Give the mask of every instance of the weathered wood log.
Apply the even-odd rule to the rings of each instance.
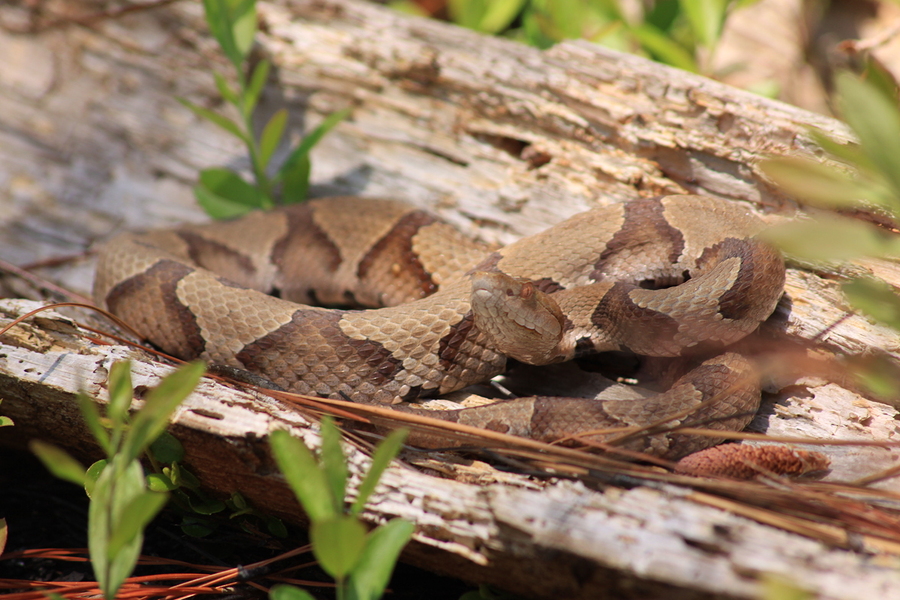
[[[591,205],[685,190],[748,203],[772,220],[792,215],[796,206],[763,180],[756,163],[769,154],[816,154],[804,128],[813,125],[848,140],[846,129],[834,121],[660,65],[584,43],[565,43],[545,52],[357,2],[284,0],[259,4],[263,26],[258,49],[277,66],[263,102],[265,112],[288,107],[294,136],[336,109],[351,106],[354,114],[314,151],[314,194],[346,193],[400,197],[429,208],[487,240],[504,242],[537,231]],[[190,191],[200,167],[244,164],[242,149],[212,125],[197,120],[173,99],[177,95],[218,108],[210,67],[226,69],[205,32],[197,3],[180,3],[119,19],[59,27],[31,35],[8,30],[21,22],[25,6],[0,6],[0,50],[8,59],[0,67],[0,179],[5,185],[0,257],[18,264],[81,251],[121,229],[202,220]],[[416,542],[405,555],[411,562],[534,597],[595,598],[679,593],[685,597],[756,597],[764,573],[781,574],[824,598],[886,597],[900,590],[892,545],[866,540],[865,550],[884,553],[883,564],[846,549],[851,544],[836,531],[833,546],[698,503],[696,494],[677,487],[592,490],[570,481],[539,485],[523,477],[487,473],[481,485],[450,481],[398,466],[390,471],[366,517],[374,523],[399,514],[417,522]],[[2,410],[16,419],[18,437],[44,437],[90,455],[92,447],[71,398],[80,386],[102,400],[104,380],[112,359],[138,357],[136,383],[148,385],[166,368],[122,348],[87,345],[66,321],[47,318],[0,339]],[[257,507],[296,520],[301,514],[273,467],[263,439],[273,427],[289,427],[313,444],[316,438],[304,416],[275,402],[207,382],[180,411],[174,429],[188,449],[190,466],[213,491],[242,491]],[[778,393],[755,424],[759,430],[824,439],[897,439],[896,411],[827,382],[807,379],[810,394]],[[848,312],[834,282],[794,268],[789,275],[788,298],[768,329],[799,342],[827,333],[818,343],[831,350],[857,353],[875,348],[896,356],[898,336]],[[834,479],[852,480],[886,467],[894,458],[888,447],[833,451]],[[84,294],[90,288],[91,266],[88,260],[42,271]],[[450,476],[471,477],[459,466],[445,465]],[[353,469],[358,473],[366,459],[355,450]],[[873,267],[898,282],[886,266]]]

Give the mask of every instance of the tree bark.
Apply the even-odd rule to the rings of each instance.
[[[335,110],[352,106],[353,113],[313,153],[313,193],[399,197],[428,208],[487,241],[509,242],[592,206],[665,193],[699,193],[748,204],[771,222],[795,215],[796,205],[763,179],[757,163],[769,155],[817,154],[805,131],[811,125],[849,140],[841,123],[661,65],[582,42],[565,42],[545,52],[359,2],[330,0],[260,2],[259,52],[276,66],[262,102],[262,120],[283,106],[291,112],[289,128],[295,138]],[[16,33],[29,17],[24,4],[0,6],[0,105],[1,257],[19,265],[84,251],[120,230],[204,220],[190,193],[199,169],[223,165],[247,167],[241,146],[214,126],[199,120],[174,100],[177,95],[218,110],[221,106],[209,69],[227,70],[202,22],[199,3],[179,3],[114,19],[64,23],[36,33]],[[883,568],[838,532],[830,543],[781,530],[709,505],[698,494],[676,486],[592,489],[569,481],[547,483],[435,461],[431,467],[461,481],[442,479],[399,465],[389,471],[365,517],[374,523],[402,515],[417,523],[415,542],[403,556],[412,562],[474,581],[488,582],[529,597],[606,598],[635,597],[757,597],[764,573],[781,574],[823,598],[887,597],[900,593],[900,570]],[[94,451],[72,399],[81,386],[103,402],[105,376],[113,359],[136,358],[135,384],[149,385],[167,368],[122,347],[92,346],[66,318],[46,316],[0,338],[1,409],[16,420],[15,437],[51,439],[90,456]],[[250,395],[208,382],[180,410],[173,429],[188,449],[188,464],[210,489],[223,493],[241,491],[259,508],[297,521],[302,514],[275,471],[264,440],[269,430],[286,426],[313,445],[318,439],[305,416],[266,397]],[[896,411],[817,377],[782,384],[754,424],[758,430],[824,439],[897,439]],[[766,334],[799,343],[814,339],[823,349],[856,354],[876,349],[897,357],[897,334],[850,313],[834,281],[807,271],[790,269],[787,295]],[[850,480],[887,468],[895,461],[891,448],[831,449],[832,480]],[[91,287],[90,257],[40,271],[83,294]],[[896,547],[866,539],[863,549],[896,563]],[[84,15],[85,2],[59,3],[70,20]],[[867,267],[896,283],[900,280],[889,265],[873,262]],[[351,458],[357,475],[367,459],[355,448]],[[0,309],[12,316],[25,306],[9,300]]]

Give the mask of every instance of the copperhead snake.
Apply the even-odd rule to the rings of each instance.
[[[443,394],[503,373],[509,359],[544,365],[586,353],[626,349],[647,356],[676,356],[726,348],[757,328],[771,313],[783,292],[785,273],[781,255],[753,238],[763,224],[745,209],[699,196],[665,196],[590,210],[498,250],[487,249],[431,215],[402,203],[345,197],[317,200],[267,213],[253,213],[234,221],[117,236],[101,248],[94,288],[95,299],[160,348],[182,359],[199,358],[257,373],[285,389],[303,394],[406,407],[414,400]],[[705,361],[682,377],[668,391],[644,401],[600,401],[575,398],[529,397],[469,409],[428,413],[447,419],[542,440],[552,440],[598,429],[645,424],[696,406],[700,412],[677,420],[695,419],[725,430],[744,428],[759,404],[759,383],[748,361],[728,351]],[[683,456],[718,441],[677,435],[657,435],[634,441],[629,448],[671,458]],[[325,309],[312,304],[372,306],[369,310]],[[722,401],[705,402],[726,391]]]

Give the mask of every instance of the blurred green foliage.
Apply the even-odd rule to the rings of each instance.
[[[874,61],[868,61],[860,73],[840,72],[835,79],[835,105],[859,141],[841,142],[820,131],[811,132],[830,165],[813,158],[783,157],[762,164],[763,172],[804,205],[828,209],[808,218],[773,228],[766,232],[766,237],[785,251],[788,257],[809,265],[840,271],[842,261],[878,258],[896,261],[900,256],[900,140],[900,104],[897,82]],[[850,305],[873,320],[900,331],[900,297],[894,287],[874,276],[851,273],[842,284],[842,289]],[[886,357],[873,355],[856,359],[855,372],[872,391],[885,398],[900,397],[900,367]]]
[[[506,36],[542,49],[566,39],[584,39],[620,50],[645,55],[659,61],[685,70],[710,75],[710,60],[719,41],[725,21],[733,10],[752,4],[759,0],[658,0],[642,3],[637,11],[626,11],[620,0],[447,0],[447,13],[452,22],[481,32]],[[407,12],[423,14],[421,7],[412,0],[398,0],[391,5]]]

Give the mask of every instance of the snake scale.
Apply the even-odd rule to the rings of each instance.
[[[150,342],[181,359],[197,358],[254,372],[291,392],[415,410],[409,402],[450,392],[503,373],[509,360],[548,365],[587,353],[626,349],[647,356],[713,355],[678,379],[668,391],[640,401],[528,397],[463,410],[428,412],[445,419],[546,441],[599,429],[646,424],[700,407],[696,413],[675,420],[694,419],[720,429],[742,429],[759,404],[759,382],[746,358],[722,350],[751,332],[770,315],[783,292],[785,270],[780,254],[753,238],[763,224],[744,208],[698,196],[666,196],[589,210],[541,232],[494,251],[472,240],[432,215],[399,202],[342,197],[323,199],[225,222],[117,236],[101,249],[94,289],[96,301],[131,325]],[[671,458],[683,456],[719,440],[660,434],[633,441],[628,448]],[[374,306],[364,311],[313,307],[317,304]]]

